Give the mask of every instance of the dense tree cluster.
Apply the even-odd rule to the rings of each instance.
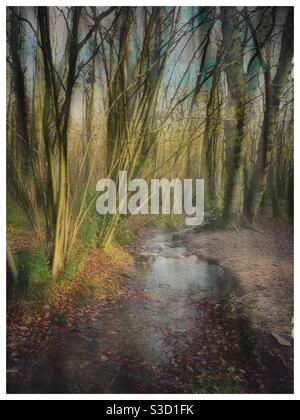
[[[129,180],[140,176],[146,179],[159,177],[205,179],[205,204],[207,217],[226,227],[253,224],[262,207],[269,206],[275,217],[291,214],[293,173],[293,9],[286,7],[197,7],[9,7],[8,11],[7,40],[7,158],[9,195],[24,209],[38,238],[44,244],[53,277],[58,275],[69,258],[81,228],[91,211],[95,212],[96,180],[107,176],[118,182],[119,171],[127,171]],[[118,213],[98,218],[98,244],[104,245],[112,241],[123,216]]]

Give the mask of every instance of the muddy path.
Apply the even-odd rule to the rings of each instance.
[[[125,300],[112,305],[100,318],[67,331],[39,356],[25,362],[21,374],[9,377],[8,386],[9,393],[156,393],[239,393],[276,392],[277,377],[270,383],[265,379],[264,373],[267,369],[258,365],[251,348],[248,326],[238,313],[227,315],[233,284],[219,266],[199,259],[189,253],[183,245],[175,241],[172,234],[153,236],[138,243],[132,251],[136,260],[135,265],[124,272],[124,288],[130,292]]]

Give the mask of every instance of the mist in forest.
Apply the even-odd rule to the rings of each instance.
[[[111,179],[117,189],[122,187],[121,173],[126,172],[128,183],[140,178],[150,185],[153,180],[204,180],[204,225],[195,230],[201,235],[202,228],[237,233],[243,228],[257,234],[257,222],[263,214],[270,220],[283,220],[293,224],[293,180],[294,80],[293,76],[294,48],[294,10],[290,7],[200,7],[7,7],[7,152],[8,232],[12,238],[7,242],[8,292],[9,301],[24,297],[29,289],[38,300],[50,284],[67,284],[84,262],[89,249],[103,250],[108,255],[126,260],[124,245],[129,237],[134,242],[136,237],[129,231],[151,207],[151,193],[147,203],[140,203],[137,219],[121,211],[121,200],[114,205],[115,211],[97,213],[96,208],[99,192],[97,182],[102,179]],[[178,201],[173,198],[170,202],[166,225],[170,230],[183,225],[177,211]],[[123,199],[130,200],[134,191],[127,190]],[[148,224],[155,224],[154,218],[149,218]],[[164,213],[160,203],[158,212]],[[24,245],[24,237],[31,240]],[[24,226],[28,236],[21,232]],[[195,193],[190,199],[195,202]]]

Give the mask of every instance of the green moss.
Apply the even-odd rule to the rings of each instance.
[[[16,262],[18,273],[18,280],[15,286],[15,295],[17,298],[21,298],[33,300],[42,300],[47,296],[51,288],[51,281],[49,276],[47,263],[44,250],[41,248],[36,251],[20,251],[16,257]]]
[[[24,211],[20,208],[13,205],[8,204],[7,209],[7,215],[6,219],[7,229],[8,232],[12,232],[17,228],[24,226],[29,226],[29,222],[27,217]]]
[[[67,262],[63,271],[60,275],[58,279],[59,284],[62,288],[66,288],[74,277],[78,271],[83,265],[85,262],[87,253],[89,249],[89,242],[77,242],[77,246],[71,254]]]

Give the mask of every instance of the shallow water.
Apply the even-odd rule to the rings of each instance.
[[[8,387],[10,392],[35,393],[128,393],[149,391],[154,392],[162,392],[173,389],[175,383],[174,370],[170,369],[178,352],[187,350],[197,335],[202,335],[201,323],[203,318],[203,328],[207,320],[207,314],[202,312],[197,304],[203,298],[218,300],[218,296],[224,292],[224,276],[220,267],[201,260],[188,254],[185,248],[176,246],[172,239],[172,234],[155,236],[144,243],[141,255],[146,254],[150,262],[127,275],[126,286],[131,292],[135,291],[133,298],[116,305],[97,321],[65,333],[61,340],[34,361],[29,362],[21,379],[9,381]],[[178,348],[178,338],[184,336],[181,348]]]

